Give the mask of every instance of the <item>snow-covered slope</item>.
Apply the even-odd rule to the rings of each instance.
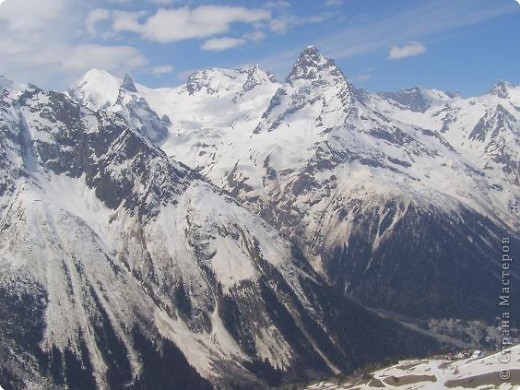
[[[466,358],[451,360],[444,358],[413,360],[404,360],[390,367],[378,370],[358,378],[352,378],[318,382],[307,386],[305,390],[345,390],[356,389],[360,390],[379,388],[418,390],[425,389],[486,389],[506,390],[513,389],[520,385],[520,346],[516,346],[503,352],[480,356],[480,350]]]
[[[243,208],[237,201],[161,151],[148,139],[158,118],[127,76],[119,87],[114,102],[99,96],[84,107],[65,94],[42,90],[34,86],[18,88],[6,85],[0,99],[0,141],[3,145],[0,165],[0,384],[6,388],[57,388],[80,389],[105,388],[209,388],[213,385],[258,388],[296,378],[309,378],[350,369],[394,354],[413,353],[419,343],[425,351],[439,347],[433,339],[408,332],[392,321],[382,319],[335,293],[311,267],[299,250],[264,220]],[[242,75],[245,83],[266,82],[255,67]]]
[[[122,86],[123,80],[115,77],[108,72],[103,70],[93,69],[88,72],[69,89],[69,92],[75,100],[80,100],[88,108],[96,111],[100,109],[116,103],[120,90]]]
[[[504,183],[519,186],[518,153],[520,147],[519,126],[520,88],[505,82],[498,82],[485,96],[464,99],[459,96],[445,97],[433,102],[421,112],[416,112],[412,109],[396,109],[393,100],[380,101],[374,96],[374,102],[381,111],[398,120],[427,128],[442,133],[449,143],[487,178],[494,183],[495,191],[503,191]],[[518,198],[509,197],[511,207],[518,203]],[[422,95],[432,92],[425,90]]]
[[[519,249],[520,221],[520,189],[518,180],[520,155],[520,88],[501,82],[485,96],[467,99],[456,94],[418,88],[392,93],[372,94],[354,87],[332,60],[326,58],[314,47],[308,47],[302,53],[286,81],[280,84],[258,68],[235,70],[214,69],[195,73],[185,86],[154,90],[137,85],[137,90],[159,116],[165,115],[170,119],[169,134],[160,145],[166,153],[200,172],[215,184],[236,196],[250,211],[261,216],[298,243],[317,271],[325,275],[331,283],[367,305],[423,318],[440,317],[494,318],[496,260],[502,236],[509,238],[515,251]],[[89,83],[74,87],[71,93],[83,102],[99,101],[97,85]]]

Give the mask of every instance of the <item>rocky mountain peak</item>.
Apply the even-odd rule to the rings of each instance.
[[[258,85],[264,84],[275,83],[276,81],[275,77],[271,73],[260,68],[259,65],[254,65],[243,70],[247,73],[247,79],[243,86],[245,90],[249,90],[253,88]]]
[[[308,46],[300,55],[287,79],[287,82],[291,83],[299,79],[313,80],[340,79],[345,79],[343,73],[336,65],[334,61],[323,56],[317,47],[313,46]]]
[[[460,95],[456,93],[443,91],[435,89],[429,89],[417,86],[412,88],[402,89],[397,92],[383,92],[378,95],[390,100],[392,104],[396,104],[401,108],[416,112],[425,112],[434,105],[438,103],[447,102],[452,99],[460,97]]]
[[[198,71],[189,76],[186,85],[188,91],[190,95],[192,95],[197,92],[205,89],[208,94],[214,94],[218,92],[219,83],[218,79],[222,77],[213,77],[217,75],[221,75],[222,72],[216,69],[210,69],[206,70]]]
[[[510,83],[503,81],[499,81],[491,88],[490,93],[500,98],[508,98],[509,96],[509,90],[513,87]]]
[[[398,104],[402,107],[412,111],[419,112],[424,112],[431,106],[429,101],[419,86],[407,89],[403,89],[395,93],[391,92],[382,93],[381,95],[386,98]]]
[[[94,113],[66,94],[29,87],[17,102],[9,102],[0,112],[0,128],[14,135],[0,138],[0,261],[4,271],[0,280],[0,383],[7,388],[119,389],[125,387],[162,389],[177,388],[210,389],[210,381],[217,388],[265,388],[301,378],[300,369],[309,380],[382,359],[371,350],[378,347],[387,356],[410,355],[419,343],[434,351],[437,343],[420,335],[403,336],[404,331],[338,294],[320,275],[314,272],[302,252],[267,223],[241,206],[238,202],[204,180],[202,176],[176,162],[148,140],[158,118],[139,94],[124,94],[126,98]],[[241,87],[248,74],[235,70],[213,74],[224,86]],[[13,161],[23,168],[23,161],[30,163],[30,181],[12,169]],[[358,337],[365,323],[373,324],[378,334]],[[12,361],[9,350],[17,351],[21,359]]]
[[[137,93],[137,89],[133,80],[129,74],[125,74],[123,82],[121,85],[121,89],[133,93]]]
[[[217,96],[229,93],[236,93],[249,90],[258,85],[264,84],[268,84],[276,82],[273,76],[268,72],[256,65],[237,69],[228,69],[214,68],[195,72],[187,79],[186,88],[190,96],[199,92]]]
[[[101,71],[91,71],[69,95],[28,86],[14,99],[0,92],[0,329],[0,384],[6,388],[189,388],[206,389],[198,374],[219,388],[265,388],[351,370],[388,358],[437,351],[437,342],[365,309],[363,305],[396,314],[414,324],[436,324],[448,317],[468,323],[482,320],[483,332],[450,331],[458,337],[477,343],[496,316],[496,248],[501,237],[510,237],[511,259],[519,255],[519,166],[518,137],[520,114],[514,103],[519,90],[504,84],[496,93],[508,92],[510,102],[490,95],[470,100],[450,99],[444,92],[420,87],[395,93],[387,99],[353,88],[337,67],[314,47],[307,47],[300,56],[286,84],[278,85],[259,67],[202,70],[191,76],[186,87],[155,90],[139,87],[138,94],[129,75],[123,80]],[[184,167],[176,158],[197,170]],[[511,300],[520,300],[517,290]]]

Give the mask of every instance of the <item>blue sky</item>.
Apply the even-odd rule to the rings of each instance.
[[[458,91],[467,96],[485,93],[498,79],[520,84],[520,5],[514,0],[327,0],[323,1],[289,0],[256,1],[106,0],[5,0],[0,7],[0,73],[23,82],[32,82],[48,88],[63,89],[89,69],[102,68],[120,76],[128,71],[140,83],[151,86],[173,86],[182,83],[191,71],[211,67],[238,67],[257,63],[283,81],[302,48],[312,44],[319,47],[325,56],[334,59],[356,86],[378,91],[420,86]]]

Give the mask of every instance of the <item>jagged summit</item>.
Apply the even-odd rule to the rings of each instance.
[[[334,61],[323,56],[317,47],[313,46],[308,46],[300,55],[295,64],[291,72],[287,78],[287,82],[291,83],[298,79],[317,80],[326,79],[331,77],[334,79],[340,78],[344,79],[345,78],[341,70],[337,66]]]
[[[509,90],[514,87],[511,83],[501,80],[500,80],[492,87],[489,93],[493,95],[497,96],[501,98],[508,98],[509,96]]]
[[[450,98],[462,98],[462,94],[459,91],[455,90],[448,90],[443,92]]]
[[[134,82],[130,75],[129,74],[125,74],[123,82],[121,85],[121,89],[125,90],[129,92],[136,93],[138,92]]]
[[[447,92],[435,89],[430,89],[419,86],[410,88],[402,89],[397,92],[385,92],[379,93],[379,96],[389,100],[392,104],[396,104],[401,108],[416,112],[424,112],[437,103],[447,102],[460,96],[459,94],[451,92]]]
[[[147,101],[139,92],[130,75],[126,74],[119,90],[119,94],[116,102],[108,108],[112,111],[119,113],[141,134],[155,144],[160,144],[166,137],[168,133],[168,127],[171,123],[168,118],[160,118],[156,112],[151,109]]]
[[[229,93],[235,93],[244,90],[249,90],[258,85],[275,83],[276,81],[273,75],[256,65],[254,66],[249,66],[237,69],[230,69],[214,68],[198,71],[189,76],[186,85],[187,90],[190,95],[202,91],[210,95],[219,95]]]
[[[258,67],[204,70],[194,75],[186,87],[151,89],[94,69],[68,95],[29,87],[21,94],[0,93],[0,362],[0,384],[6,388],[155,388],[207,388],[198,384],[197,374],[220,388],[260,388],[328,375],[399,355],[424,354],[432,347],[434,341],[416,338],[414,331],[366,312],[364,305],[428,326],[427,331],[445,330],[442,318],[494,321],[496,314],[496,258],[500,237],[510,237],[511,258],[520,256],[519,168],[520,88],[498,85],[509,94],[508,100],[489,95],[470,99],[450,99],[442,92],[419,87],[387,97],[354,89],[336,66],[313,46],[303,50],[287,83],[275,83]],[[455,329],[456,337],[473,340],[473,336]],[[520,300],[516,290],[511,301]],[[21,359],[11,359],[13,350]],[[511,284],[520,282],[515,274]]]
[[[252,90],[255,86],[263,84],[276,83],[277,81],[275,77],[271,73],[260,68],[258,64],[250,67],[243,68],[243,71],[247,72],[247,79],[243,86],[245,90]]]
[[[308,46],[300,55],[286,81],[276,92],[272,97],[269,104],[262,117],[263,121],[258,124],[254,131],[255,135],[265,131],[269,132],[280,128],[291,127],[289,123],[293,120],[297,121],[303,118],[316,118],[316,124],[309,133],[317,135],[321,131],[321,127],[329,128],[336,127],[344,122],[345,117],[353,107],[356,93],[355,89],[347,80],[340,69],[336,65],[334,61],[323,56],[315,46]],[[311,137],[307,137],[307,141],[312,143]],[[301,126],[294,126],[293,129],[299,128]]]
[[[190,169],[179,164],[146,139],[158,119],[140,94],[123,93],[118,102],[96,112],[85,109],[67,94],[37,90],[16,101],[7,101],[0,109],[0,147],[0,367],[0,383],[4,388],[119,389],[126,387],[162,389],[179,388],[243,388],[261,389],[302,378],[314,379],[381,359],[370,351],[377,347],[390,356],[413,354],[417,343],[436,351],[436,342],[419,335],[403,336],[404,330],[346,299],[342,299],[310,265],[298,249],[271,226]],[[366,322],[378,330],[377,335],[359,336]],[[11,359],[13,350],[20,359]]]

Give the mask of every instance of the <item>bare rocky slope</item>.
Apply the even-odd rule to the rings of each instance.
[[[454,318],[492,321],[498,313],[497,304],[501,286],[501,241],[509,239],[512,257],[519,257],[520,238],[520,88],[500,81],[485,96],[466,98],[454,93],[417,88],[391,93],[376,94],[355,88],[333,61],[324,57],[315,46],[303,50],[286,81],[280,82],[258,67],[239,69],[210,69],[194,73],[183,87],[152,89],[137,85],[135,91],[158,116],[169,120],[168,134],[157,143],[169,155],[195,169],[219,187],[234,195],[244,206],[270,223],[297,244],[316,270],[336,288],[364,305],[410,319]],[[118,97],[120,81],[105,72],[92,71],[71,88],[70,95],[95,110],[104,107],[117,111],[126,110]],[[520,300],[520,288],[511,290],[512,301]],[[520,283],[518,271],[515,267],[511,276],[516,284]],[[113,85],[102,92],[100,86]]]
[[[165,139],[169,120],[153,111],[128,78],[120,85],[114,106],[110,105],[94,110],[63,93],[46,91],[34,86],[20,86],[2,78],[0,94],[0,383],[4,389],[150,389],[261,388],[303,378],[310,379],[354,368],[389,356],[427,353],[440,347],[438,342],[373,314],[335,291],[316,273],[299,249],[266,222],[240,205],[235,199],[205,180],[200,174],[169,157],[153,143]]]
[[[508,255],[515,260],[520,252],[520,88],[500,81],[485,96],[469,98],[446,92],[420,88],[376,94],[355,88],[338,67],[312,46],[304,50],[284,83],[258,67],[204,70],[194,73],[182,87],[151,89],[97,70],[90,71],[65,94],[0,80],[0,386],[8,389],[177,388],[258,388],[324,377],[396,356],[430,354],[444,347],[441,342],[493,343],[486,331],[501,313],[499,295],[508,295],[512,326],[518,325],[519,274],[514,262],[507,279],[512,288],[502,291],[502,241],[507,240]],[[470,336],[463,328],[434,339],[427,323],[443,333],[443,323],[476,323]]]

